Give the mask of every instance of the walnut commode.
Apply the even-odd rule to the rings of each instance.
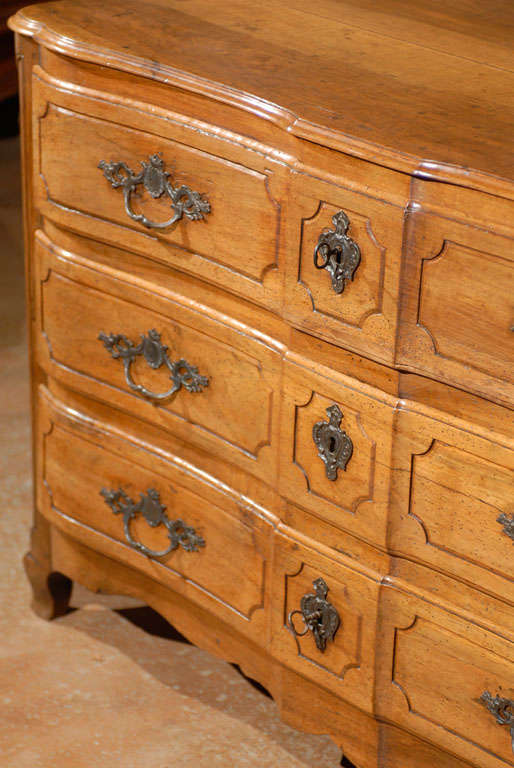
[[[414,4],[407,19],[393,0],[354,4],[349,0],[267,2],[179,0],[64,0],[30,7],[14,16],[21,86],[26,250],[34,425],[35,515],[31,549],[25,560],[38,614],[49,618],[65,610],[73,579],[94,590],[133,595],[149,603],[195,643],[238,665],[270,690],[283,717],[300,730],[330,734],[357,768],[499,768],[514,765],[514,495],[513,491],[514,217],[512,46],[507,47],[513,9],[491,13],[477,0],[439,13],[436,26],[428,0]]]

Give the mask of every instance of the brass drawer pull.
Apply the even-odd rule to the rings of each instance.
[[[508,536],[514,541],[514,513],[510,517],[506,514],[502,513],[497,517],[497,522],[503,526],[503,532]]]
[[[498,724],[508,726],[510,729],[512,748],[514,754],[514,700],[501,697],[497,695],[493,697],[489,691],[484,691],[481,696],[480,699],[491,714],[493,714]]]
[[[140,500],[136,503],[120,488],[116,491],[103,488],[100,492],[106,503],[112,510],[114,514],[122,514],[126,539],[132,548],[150,557],[158,558],[166,556],[180,545],[185,551],[197,551],[199,547],[205,546],[205,540],[196,533],[195,529],[186,525],[181,519],[171,520],[166,516],[166,507],[161,504],[159,492],[151,488],[145,493],[140,493]],[[152,528],[162,524],[167,528],[170,545],[162,551],[154,551],[132,537],[130,529],[130,522],[137,514],[141,514]]]
[[[340,295],[344,290],[346,281],[352,281],[355,272],[361,260],[360,248],[357,243],[346,234],[350,224],[349,218],[341,209],[332,218],[334,230],[326,229],[320,235],[314,253],[314,264],[317,269],[326,269],[330,275],[334,292]]]
[[[137,175],[122,161],[106,163],[103,159],[98,166],[103,172],[105,177],[114,189],[121,187],[123,191],[126,212],[131,219],[153,229],[164,229],[170,227],[184,216],[192,220],[204,219],[204,214],[210,213],[210,204],[204,195],[192,190],[186,185],[173,186],[169,178],[171,174],[164,170],[164,162],[158,153],[148,157],[148,162],[141,161],[142,171]],[[165,194],[169,197],[174,214],[169,220],[160,223],[151,221],[142,214],[137,214],[133,211],[131,203],[131,194],[136,191],[139,184],[143,184],[146,191],[155,199]]]
[[[124,365],[126,382],[131,389],[151,399],[160,401],[170,397],[183,386],[188,392],[201,392],[209,383],[209,379],[198,373],[198,368],[190,365],[184,358],[172,362],[167,355],[167,346],[162,344],[160,334],[154,328],[146,335],[141,334],[141,341],[137,346],[125,336],[120,334],[108,334],[100,333],[98,337],[103,343],[114,359],[121,359]],[[172,387],[164,393],[155,393],[138,384],[133,381],[130,370],[131,364],[136,357],[142,355],[149,366],[153,369],[157,369],[164,365],[169,369],[171,379],[173,383]]]
[[[308,593],[301,598],[300,610],[293,610],[289,613],[288,620],[289,627],[295,636],[302,637],[310,630],[313,634],[317,648],[323,653],[326,648],[327,641],[333,641],[340,624],[340,617],[335,607],[326,600],[328,587],[323,578],[319,577],[313,583],[314,593]],[[306,626],[303,632],[297,632],[293,622],[293,616],[300,613]]]
[[[326,409],[329,421],[319,421],[313,427],[313,439],[318,451],[318,455],[324,463],[327,478],[336,481],[338,469],[345,471],[347,464],[353,453],[353,442],[346,432],[340,428],[343,415],[336,403]]]

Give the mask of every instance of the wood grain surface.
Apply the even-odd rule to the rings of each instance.
[[[513,510],[514,176],[512,164],[514,5],[500,1],[457,0],[449,9],[427,0],[412,5],[405,0],[266,0],[250,10],[248,0],[140,0],[64,0],[26,9],[14,16],[22,97],[25,239],[36,466],[36,499],[31,550],[25,561],[36,609],[45,618],[65,611],[72,578],[94,589],[133,594],[156,608],[197,644],[235,663],[269,688],[285,718],[298,728],[330,734],[359,768],[499,768],[514,764],[510,735],[479,702],[484,690],[512,698],[514,633],[510,521]],[[158,150],[176,178],[209,197],[213,211],[201,222],[183,221],[158,234],[127,216],[122,191],[111,187],[98,168],[99,161],[124,161],[133,169]],[[123,484],[133,497],[155,486],[168,507],[200,530],[208,546],[199,553],[176,552],[160,563],[127,543],[122,524],[98,495],[100,487]],[[173,358],[184,357],[210,380],[203,393],[178,392],[158,406],[128,387],[121,362],[111,358],[97,334],[122,333],[134,341],[155,327]],[[287,618],[321,575],[342,623],[324,654],[309,633],[296,637]],[[361,258],[353,279],[335,294],[327,270],[314,268],[314,249],[342,210]],[[347,466],[330,479],[315,444],[313,428],[335,403],[354,449]],[[160,392],[169,385],[166,373],[137,360],[132,369],[137,382]],[[133,204],[156,221],[168,217],[169,202],[143,193]],[[135,519],[133,531],[153,548],[161,545],[163,532]]]
[[[382,162],[401,168],[432,168],[446,164],[460,166],[461,179],[472,169],[512,180],[512,142],[514,111],[514,77],[513,68],[514,8],[510,3],[463,0],[444,10],[425,0],[415,6],[399,0],[382,0],[378,3],[322,0],[314,6],[306,0],[264,0],[249,14],[246,0],[228,0],[222,3],[194,0],[185,4],[177,0],[115,0],[107,5],[99,0],[66,0],[21,12],[11,23],[15,29],[69,55],[161,79],[168,79],[236,103],[280,121],[296,133],[319,141],[320,137],[370,155],[382,151]]]

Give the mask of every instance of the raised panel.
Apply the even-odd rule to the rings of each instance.
[[[394,552],[421,561],[496,594],[502,599],[514,605],[514,583],[511,567],[513,540],[509,532],[509,523],[514,513],[514,454],[511,441],[500,435],[481,436],[470,424],[469,429],[461,429],[418,414],[403,412],[399,418],[396,433],[396,465],[399,471],[395,475],[389,546]]]
[[[333,318],[339,322],[361,329],[368,318],[374,314],[382,314],[383,303],[385,255],[386,247],[378,242],[373,230],[370,219],[358,212],[345,208],[344,212],[349,219],[350,225],[346,233],[358,246],[360,253],[360,262],[356,268],[351,281],[346,280],[343,292],[339,294],[335,292],[329,273],[325,270],[320,271],[315,265],[313,256],[320,236],[326,230],[334,231],[333,217],[341,209],[324,201],[320,201],[314,214],[301,220],[301,246],[299,262],[299,280],[311,298],[313,312]]]
[[[295,639],[298,655],[312,664],[325,670],[342,680],[350,669],[360,667],[362,655],[361,641],[363,617],[358,605],[354,604],[350,597],[350,591],[344,582],[329,580],[330,585],[326,599],[335,607],[341,620],[333,641],[328,643],[322,654],[317,647],[312,632],[305,632],[305,623],[297,615],[302,598],[306,595],[314,593],[314,583],[319,576],[319,569],[302,562],[298,571],[285,575],[285,626]],[[298,633],[292,630],[292,624],[298,627]]]
[[[285,370],[283,404],[281,415],[282,425],[280,459],[280,489],[283,496],[314,513],[318,517],[363,539],[385,547],[391,465],[392,432],[394,411],[386,395],[353,379],[332,373],[329,378],[316,374],[307,368],[308,361],[297,359],[295,363],[286,363]],[[352,444],[352,453],[344,468],[339,468],[334,478],[328,478],[326,465],[320,456],[312,428],[319,422],[330,423],[326,409],[336,405],[342,415],[340,430],[346,433]]]
[[[512,541],[497,519],[504,513],[507,517],[513,505],[514,484],[512,470],[441,442],[434,440],[428,452],[413,457],[411,494],[409,513],[416,518],[424,528],[428,544],[478,563],[502,573],[508,578],[513,578],[508,563]]]
[[[508,698],[514,696],[514,644],[511,637],[491,631],[453,612],[449,612],[431,603],[389,587],[384,597],[383,616],[384,655],[391,652],[390,662],[380,672],[378,686],[378,711],[382,716],[440,745],[481,768],[495,768],[514,764],[514,756],[509,728],[498,724],[481,699],[485,691]]]
[[[227,456],[271,482],[273,475],[273,445],[278,424],[276,415],[277,399],[274,395],[278,382],[280,359],[268,347],[184,306],[170,302],[156,301],[119,281],[109,279],[101,270],[96,274],[65,259],[56,259],[48,242],[42,235],[38,244],[42,259],[42,277],[39,288],[40,349],[43,363],[53,376],[87,394],[91,394],[159,425],[170,429],[188,441],[217,447]],[[170,361],[184,359],[208,380],[200,391],[188,391],[184,385],[171,396],[159,401],[133,391],[127,381],[128,374],[136,384],[158,394],[167,391],[171,386],[169,370],[164,365],[153,370],[143,356],[136,358],[127,372],[121,359],[114,359],[100,338],[100,334],[122,334],[135,344],[152,329],[158,330]],[[64,312],[67,324],[62,322]]]
[[[514,346],[511,327],[514,321],[514,266],[511,259],[477,250],[458,243],[445,240],[440,252],[435,257],[424,259],[422,263],[418,323],[430,335],[436,355],[459,362],[485,372],[491,372],[502,379],[513,380],[514,360]]]
[[[258,153],[245,154],[243,146],[217,141],[213,130],[210,141],[197,141],[198,133],[171,120],[159,119],[148,105],[148,120],[142,121],[139,111],[104,103],[101,92],[91,99],[56,89],[35,78],[34,117],[37,137],[35,182],[41,209],[53,221],[104,241],[147,255],[208,281],[222,285],[261,303],[274,305],[277,301],[276,288],[267,278],[278,271],[281,201],[272,190],[276,163]],[[128,217],[122,188],[114,189],[98,166],[100,162],[123,162],[137,175],[142,169],[141,163],[154,154],[159,154],[174,186],[186,185],[207,198],[211,210],[201,220],[193,221],[184,216],[175,224],[164,229],[148,228]],[[143,214],[152,222],[164,222],[172,216],[171,202],[165,194],[155,199],[140,185],[130,197],[130,205],[136,214]],[[65,157],[74,157],[73,173],[69,172]]]
[[[313,425],[320,421],[329,422],[327,411],[332,405],[334,401],[312,390],[307,401],[295,406],[294,423],[294,464],[304,475],[307,492],[312,496],[342,507],[351,514],[355,514],[361,504],[372,501],[374,497],[376,462],[376,443],[365,431],[361,412],[346,406],[342,412],[342,419],[340,429],[346,433],[352,442],[352,455],[345,469],[339,469],[335,481],[328,480],[325,463],[319,457],[317,447],[313,438]]]
[[[404,277],[405,285],[397,360],[398,364],[485,396],[504,404],[514,403],[514,299],[514,240],[474,226],[453,221],[419,211],[409,214],[406,241],[409,245],[409,258],[405,263]]]
[[[333,560],[300,544],[291,536],[276,533],[274,537],[274,551],[272,652],[289,666],[323,687],[328,688],[347,700],[366,710],[372,709],[377,608],[378,604],[378,579],[363,575],[348,558]],[[321,577],[328,588],[326,599],[338,614],[339,624],[332,640],[327,640],[324,651],[317,647],[312,631],[307,630],[300,611],[302,596],[313,594],[315,590],[314,582]]]
[[[389,364],[393,364],[399,292],[402,217],[401,209],[363,194],[358,194],[342,187],[328,185],[308,176],[294,175],[292,179],[295,203],[286,222],[289,243],[287,259],[285,315],[292,324],[331,342]],[[342,234],[345,226],[334,221],[334,216],[343,213],[348,223],[345,235],[353,244],[349,248],[358,249],[360,259],[351,276],[335,289],[329,270],[315,266],[315,251],[324,233]],[[319,266],[323,265],[324,259],[318,256],[317,261]]]
[[[41,390],[40,443],[38,498],[41,510],[65,533],[108,555],[148,574],[158,581],[175,589],[184,579],[194,600],[207,603],[237,623],[251,622],[253,614],[263,610],[265,602],[265,575],[268,558],[270,524],[255,514],[233,494],[232,498],[208,476],[180,471],[173,456],[155,453],[141,446],[130,434],[117,435],[99,422],[93,426],[77,412],[68,413],[65,407]],[[188,551],[180,546],[163,557],[149,557],[133,548],[127,535],[155,552],[165,549],[170,542],[163,524],[152,527],[142,515],[137,515],[127,523],[121,514],[114,514],[100,493],[102,489],[117,491],[120,487],[135,502],[150,488],[156,490],[170,520],[180,519],[205,540],[196,551]],[[233,558],[226,558],[227,547],[233,554]]]

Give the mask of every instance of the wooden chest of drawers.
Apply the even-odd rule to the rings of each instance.
[[[246,0],[133,1],[67,0],[29,8],[14,17],[21,82],[27,273],[33,391],[35,506],[32,546],[25,560],[37,611],[48,619],[64,610],[73,579],[91,588],[144,598],[195,643],[237,664],[271,691],[284,718],[302,730],[330,734],[357,768],[499,768],[514,764],[513,415],[514,217],[512,48],[507,37],[513,12],[472,1],[436,17],[431,2],[416,3],[404,16],[400,3],[320,0],[314,11],[305,0],[251,6]]]

